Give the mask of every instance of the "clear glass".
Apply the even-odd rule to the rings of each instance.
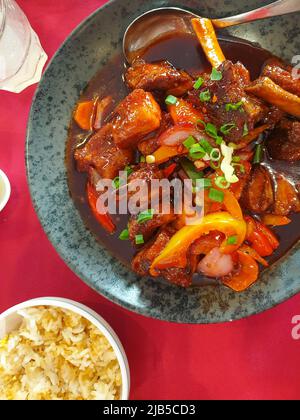
[[[16,92],[20,92],[28,86],[40,80],[42,69],[47,59],[47,57],[41,46],[37,36],[31,27],[27,18],[23,12],[14,0],[0,0],[0,89]]]

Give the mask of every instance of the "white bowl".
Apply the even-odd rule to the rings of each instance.
[[[128,400],[130,388],[130,374],[128,360],[124,349],[119,339],[114,331],[104,319],[94,311],[88,307],[77,302],[68,299],[53,297],[45,297],[26,301],[8,309],[0,315],[0,339],[4,338],[9,333],[17,329],[22,321],[22,317],[16,313],[21,309],[38,306],[54,306],[72,311],[80,315],[88,320],[97,327],[110,343],[117,357],[120,366],[122,381],[121,400]]]
[[[6,205],[9,199],[11,192],[11,188],[10,183],[5,173],[0,169],[0,210],[1,212]]]

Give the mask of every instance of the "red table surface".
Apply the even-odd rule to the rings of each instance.
[[[86,304],[105,317],[116,331],[124,345],[130,363],[132,384],[131,399],[300,399],[299,353],[300,341],[292,340],[292,317],[300,313],[300,295],[267,312],[237,322],[208,326],[177,325],[150,319],[130,312],[110,302],[96,293],[83,283],[62,261],[47,238],[33,209],[26,179],[24,160],[25,132],[30,107],[36,86],[32,86],[19,95],[0,91],[0,168],[6,172],[12,184],[12,195],[9,203],[0,215],[0,311],[30,298],[45,296],[58,296],[73,299]],[[81,21],[105,2],[101,0],[63,0],[56,2],[49,0],[18,0],[40,38],[43,46],[50,58],[66,37]]]

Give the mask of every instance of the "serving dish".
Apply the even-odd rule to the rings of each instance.
[[[60,308],[71,311],[91,322],[106,338],[115,352],[120,368],[122,380],[121,400],[128,400],[130,389],[130,374],[128,362],[125,351],[119,339],[114,331],[106,321],[98,314],[90,308],[75,301],[57,297],[44,297],[26,301],[12,307],[0,314],[0,340],[4,338],[9,333],[17,329],[22,319],[21,315],[18,315],[18,311],[38,306],[47,307],[53,307]]]
[[[133,17],[150,8],[170,5],[170,2],[153,2],[145,7],[141,1],[128,7],[113,0],[85,21],[70,37],[58,52],[48,68],[41,83],[34,102],[28,128],[27,161],[29,184],[37,211],[48,236],[63,258],[77,274],[98,291],[117,303],[143,314],[158,318],[177,322],[200,323],[218,322],[240,318],[269,308],[298,292],[300,288],[296,278],[299,262],[296,247],[285,258],[263,274],[260,281],[242,295],[236,295],[229,291],[218,287],[205,287],[183,291],[161,282],[138,278],[107,253],[84,226],[71,201],[66,199],[68,189],[64,161],[64,150],[69,118],[80,92],[95,73],[121,46],[121,37],[124,29]],[[295,35],[297,17],[291,16],[270,21],[267,32],[262,22],[236,28],[229,33],[256,42],[273,53],[282,56],[282,45],[288,45],[283,58],[290,60],[297,43]],[[211,2],[209,8],[204,3],[190,1],[185,6],[210,16],[220,15],[222,2],[217,1]],[[222,8],[222,15],[243,11],[234,1]],[[248,8],[261,6],[263,2],[254,1],[247,4]],[[104,14],[111,17],[109,26],[103,18]],[[276,41],[272,34],[275,30],[277,34]],[[121,21],[124,27],[117,25]]]

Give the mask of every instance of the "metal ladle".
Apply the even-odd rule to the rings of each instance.
[[[171,36],[175,33],[194,33],[190,22],[191,18],[201,17],[191,12],[177,7],[165,7],[151,10],[135,19],[128,27],[124,35],[123,42],[123,50],[126,60],[130,63],[151,45],[164,37]],[[278,0],[266,6],[236,16],[219,19],[213,19],[212,22],[216,28],[223,28],[276,16],[279,16],[300,11],[300,0]]]

